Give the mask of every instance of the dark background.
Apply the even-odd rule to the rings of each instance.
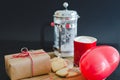
[[[62,5],[64,1],[66,1],[70,4],[69,5],[68,9],[71,9],[77,11],[80,16],[80,18],[78,21],[78,36],[83,35],[93,36],[97,38],[98,39],[98,43],[118,43],[116,44],[120,45],[120,36],[119,38],[120,30],[120,6],[120,1],[118,0],[53,0],[55,1],[47,0],[4,0],[0,1],[0,40],[7,41],[5,40],[14,41],[18,41],[35,42],[39,42],[42,47],[44,46],[44,42],[52,42],[54,37],[53,31],[54,32],[52,27],[50,27],[50,22],[54,21],[53,20],[53,15],[56,10],[59,10],[64,9]]]
[[[69,5],[68,9],[75,10],[80,15],[80,19],[78,21],[78,36],[83,35],[92,36],[97,38],[98,40],[98,45],[101,44],[106,44],[111,45],[118,49],[119,51],[120,41],[120,1],[118,0],[6,0],[1,0],[0,3],[0,57],[3,61],[3,56],[6,54],[10,54],[12,53],[19,52],[21,47],[27,47],[30,49],[37,49],[42,48],[48,51],[52,50],[53,41],[54,37],[54,33],[53,29],[50,25],[50,24],[53,20],[53,15],[56,10],[59,10],[64,9],[62,5],[64,1],[68,1]],[[120,76],[120,74],[118,77],[118,72],[116,69],[116,71],[109,80],[119,80]],[[4,67],[4,61],[0,65],[2,73],[3,71],[1,78],[2,76],[3,80],[7,80],[5,72],[2,68]]]

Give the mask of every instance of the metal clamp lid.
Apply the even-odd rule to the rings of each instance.
[[[75,18],[79,18],[79,16],[76,11],[72,10],[68,10],[68,8],[69,4],[66,2],[64,2],[63,5],[65,8],[65,10],[57,10],[54,15],[54,17],[64,17]]]

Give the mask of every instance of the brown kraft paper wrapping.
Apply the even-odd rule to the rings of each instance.
[[[12,56],[14,55],[18,55],[16,54],[6,55],[5,58],[5,65],[6,71],[11,80],[16,80],[30,77],[35,76],[36,76],[49,73],[51,71],[50,56],[42,50],[36,50],[32,51],[28,51],[30,54],[32,58],[32,61],[34,62],[31,62],[30,56],[22,57],[18,57],[16,58]]]

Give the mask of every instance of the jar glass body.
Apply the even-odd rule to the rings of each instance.
[[[55,25],[54,30],[54,44],[53,48],[54,46],[54,51],[57,56],[59,52],[61,55],[61,56],[65,57],[69,56],[73,56],[74,48],[74,42],[73,44],[74,39],[77,35],[77,22],[78,18],[76,17],[70,17],[72,18],[66,17],[54,17],[54,23],[55,23],[54,27]]]

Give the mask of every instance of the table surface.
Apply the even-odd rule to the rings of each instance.
[[[83,76],[81,75],[71,78],[67,78],[67,79],[66,78],[62,78],[58,77],[53,73],[49,74],[51,75],[46,75],[42,76],[43,77],[40,76],[29,79],[24,79],[27,80],[37,80],[39,78],[40,79],[41,78],[41,80],[47,80],[45,79],[49,80],[48,77],[48,76],[52,75],[53,76],[55,77],[53,78],[57,78],[52,80],[56,80],[85,80]],[[1,55],[0,53],[0,79],[5,80],[10,80],[6,73],[5,68],[4,59],[4,55]],[[120,78],[120,64],[117,68],[106,80],[119,80]],[[50,54],[51,57],[54,57],[52,53],[52,55]]]

